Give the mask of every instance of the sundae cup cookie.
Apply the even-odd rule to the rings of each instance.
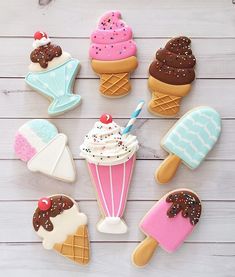
[[[154,114],[165,116],[173,116],[179,112],[181,99],[188,94],[191,88],[191,84],[195,78],[195,74],[194,67],[196,63],[196,60],[190,47],[191,41],[188,37],[177,37],[170,40],[163,49],[159,49],[156,54],[156,59],[150,64],[149,71],[150,76],[148,81],[149,87],[152,93],[152,99],[149,104],[149,111]]]
[[[89,52],[90,58],[92,59],[91,64],[93,69],[100,77],[100,91],[104,96],[114,98],[121,97],[127,95],[131,88],[129,77],[130,73],[135,70],[138,64],[136,56],[136,46],[132,36],[132,30],[125,22],[121,20],[121,14],[117,11],[109,11],[104,14],[99,21],[97,29],[91,34],[91,44]]]
[[[30,55],[31,63],[29,67],[29,72],[25,79],[27,84],[44,96],[50,99],[52,102],[48,109],[48,114],[54,116],[65,112],[76,107],[79,103],[80,105],[81,97],[72,93],[72,89],[74,82],[76,76],[80,67],[80,63],[78,60],[71,58],[70,54],[66,52],[59,46],[52,44],[50,39],[45,32],[35,32],[34,37],[33,50]]]
[[[41,198],[38,202],[38,206],[35,211],[33,217],[33,226],[35,231],[42,239],[44,248],[49,250],[53,249],[63,256],[77,263],[84,265],[88,263],[90,258],[90,251],[88,234],[87,223],[87,216],[79,211],[78,206],[74,200],[67,196],[63,195],[54,195]]]
[[[67,182],[73,182],[75,179],[75,168],[72,156],[70,151],[67,145],[67,138],[65,134],[59,133],[56,127],[48,121],[43,119],[35,119],[26,123],[20,127],[15,137],[14,148],[16,154],[22,161],[27,162],[27,166],[30,171],[35,172],[39,172],[47,175],[54,178]]]

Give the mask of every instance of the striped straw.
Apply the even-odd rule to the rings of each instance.
[[[124,135],[128,134],[131,130],[136,120],[136,119],[140,113],[145,102],[142,99],[137,106],[136,110],[131,114],[131,117],[127,125],[124,129],[122,133],[122,135]]]

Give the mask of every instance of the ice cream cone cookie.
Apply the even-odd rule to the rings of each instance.
[[[67,145],[67,138],[65,134],[59,133],[55,126],[46,120],[40,119],[35,119],[26,123],[20,127],[15,137],[14,149],[16,154],[22,161],[27,162],[27,166],[30,171],[35,172],[39,172],[47,175],[54,178],[67,182],[73,182],[76,176],[75,172],[75,168],[72,156],[70,151]]]
[[[90,257],[90,250],[87,223],[87,216],[83,213],[79,212],[78,206],[74,200],[64,195],[55,195],[41,198],[38,202],[38,206],[35,211],[33,217],[33,226],[38,236],[42,238],[44,248],[49,250],[53,249],[63,256],[73,261],[82,265],[86,265],[89,261]]]
[[[121,20],[121,15],[119,11],[109,11],[104,14],[99,21],[97,29],[91,34],[91,44],[89,52],[90,58],[92,59],[91,64],[93,69],[100,77],[100,91],[103,96],[114,98],[122,97],[128,94],[131,88],[129,77],[130,73],[135,70],[138,64],[136,56],[136,45],[132,37],[132,30],[125,22]]]
[[[208,153],[216,143],[221,132],[221,122],[220,115],[213,109],[209,107],[205,107],[201,106],[194,109],[185,114],[182,118],[177,121],[175,125],[171,128],[161,141],[161,146],[170,154],[159,167],[155,174],[155,178],[158,183],[168,183],[174,176],[179,166],[183,162],[188,167],[195,170],[205,158]]]
[[[127,232],[127,226],[121,217],[123,216],[126,203],[132,175],[135,163],[136,153],[139,148],[137,138],[129,133],[132,126],[142,107],[142,103],[140,103],[133,115],[128,125],[124,129],[114,122],[110,114],[106,114],[102,115],[99,121],[95,123],[95,124],[91,131],[87,134],[83,143],[80,147],[81,153],[80,155],[86,159],[91,177],[94,185],[101,210],[102,218],[97,225],[97,229],[101,232],[106,233],[119,234]]]
[[[188,37],[177,37],[170,40],[163,49],[161,48],[157,51],[155,60],[150,64],[149,71],[150,76],[148,82],[149,87],[152,93],[152,98],[148,106],[150,112],[156,115],[165,116],[173,116],[179,112],[181,99],[188,94],[191,88],[191,84],[195,78],[195,74],[194,67],[196,63],[196,60],[190,47],[191,41]]]
[[[48,114],[52,116],[56,116],[74,108],[80,104],[81,100],[80,95],[74,94],[72,92],[74,81],[80,67],[80,63],[78,60],[71,58],[70,54],[62,50],[60,46],[52,44],[50,39],[45,32],[35,32],[34,37],[33,50],[30,56],[31,62],[29,68],[29,72],[25,79],[26,83],[42,95],[50,99],[51,103],[48,109]]]
[[[142,220],[140,224],[140,229],[147,237],[137,246],[132,255],[132,260],[135,265],[141,267],[147,265],[151,259],[158,245],[166,251],[170,253],[175,252],[181,245],[194,229],[200,218],[202,209],[200,200],[194,192],[187,189],[177,189],[179,190],[172,191],[159,200],[149,211]]]

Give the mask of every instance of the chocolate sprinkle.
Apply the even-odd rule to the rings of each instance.
[[[69,209],[74,205],[73,201],[69,198],[63,195],[58,195],[50,197],[51,202],[51,206],[49,210],[43,211],[38,208],[36,210],[33,216],[33,224],[35,231],[38,231],[41,225],[45,230],[49,231],[52,231],[54,227],[50,219],[50,217],[55,217],[60,214],[65,210]]]
[[[190,84],[195,78],[194,65],[195,67],[196,61],[195,56],[193,55],[190,47],[191,41],[188,37],[177,37],[170,40],[163,49],[159,49],[156,54],[156,60],[150,65],[149,70],[150,75],[159,80],[168,84],[179,85]]]
[[[41,46],[33,50],[30,56],[31,61],[34,63],[39,63],[42,68],[47,68],[48,66],[48,62],[53,60],[56,57],[58,57],[62,55],[62,50],[60,46],[54,45],[50,43],[46,44],[48,45],[42,46]]]
[[[172,218],[175,217],[181,210],[183,218],[189,218],[192,225],[196,225],[198,223],[201,213],[201,203],[198,197],[193,193],[189,191],[178,191],[171,194],[166,198],[166,202],[169,203],[173,203],[167,212],[168,217]]]

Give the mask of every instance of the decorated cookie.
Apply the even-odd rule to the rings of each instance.
[[[182,162],[191,169],[197,168],[205,158],[208,153],[213,147],[217,140],[221,132],[221,122],[220,115],[213,109],[209,107],[205,107],[201,106],[194,109],[185,114],[169,131],[161,141],[161,146],[170,154],[160,166],[155,175],[156,180],[160,183],[167,183],[173,178],[179,166]]]
[[[195,74],[194,67],[197,62],[190,47],[191,41],[188,37],[177,37],[170,40],[163,49],[161,47],[156,53],[156,59],[150,64],[149,71],[150,76],[148,81],[149,87],[152,93],[152,98],[148,107],[150,112],[157,115],[168,116],[173,116],[179,112],[181,99],[188,94],[191,88],[191,84],[195,78]]]
[[[70,54],[62,50],[60,46],[52,44],[46,33],[42,32],[35,32],[34,37],[33,50],[30,56],[31,62],[29,68],[29,72],[25,79],[26,83],[38,92],[52,101],[48,109],[48,114],[52,116],[56,116],[74,108],[80,104],[81,98],[79,95],[74,95],[71,91],[73,87],[74,81],[80,67],[80,63],[78,60],[71,58]]]
[[[201,203],[198,197],[194,192],[187,189],[177,189],[179,190],[172,191],[159,200],[150,210],[142,220],[140,224],[140,229],[147,237],[137,246],[132,255],[132,261],[137,266],[144,266],[149,262],[154,252],[158,245],[166,251],[171,253],[177,250],[194,229],[201,215]]]
[[[38,236],[42,238],[44,248],[49,250],[53,249],[63,256],[77,263],[84,265],[88,263],[90,258],[90,251],[87,224],[87,216],[83,213],[79,212],[78,206],[74,200],[67,196],[63,195],[54,195],[41,198],[38,202],[38,206],[35,211],[33,217],[33,226]]]
[[[40,172],[47,175],[60,180],[67,182],[73,182],[75,179],[75,168],[72,156],[69,149],[67,145],[67,137],[63,134],[58,132],[55,126],[46,120],[40,119],[35,119],[26,123],[20,127],[15,137],[14,149],[16,154],[22,161],[27,162],[28,169],[34,172]]]
[[[91,131],[87,134],[83,143],[80,147],[81,151],[81,156],[86,159],[90,173],[97,195],[103,217],[97,224],[97,228],[100,232],[117,234],[126,233],[127,231],[127,226],[121,218],[122,218],[124,211],[136,157],[136,152],[138,149],[138,142],[135,136],[131,135],[129,132],[134,122],[142,107],[142,103],[139,103],[136,113],[134,113],[130,124],[124,129],[114,122],[111,115],[106,114],[102,115],[99,121],[95,123],[95,124]]]
[[[91,44],[89,52],[90,58],[92,59],[91,64],[93,69],[100,77],[100,92],[105,96],[115,98],[124,96],[128,94],[131,88],[129,78],[129,74],[136,69],[138,64],[136,56],[136,46],[132,36],[132,30],[125,22],[121,20],[121,15],[119,11],[109,11],[104,14],[99,21],[97,28],[91,35]]]

